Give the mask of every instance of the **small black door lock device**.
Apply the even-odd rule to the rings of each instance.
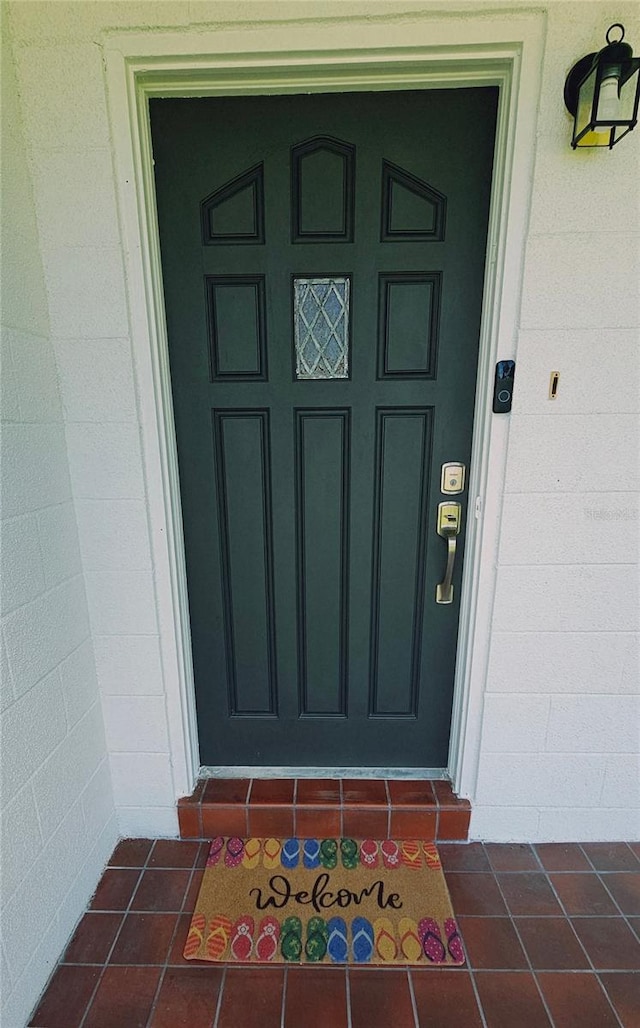
[[[515,368],[515,361],[511,360],[503,360],[496,363],[493,400],[493,413],[507,413],[511,411],[514,384]]]

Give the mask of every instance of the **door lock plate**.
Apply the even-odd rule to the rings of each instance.
[[[461,516],[461,504],[457,502],[441,502],[438,506],[438,510],[437,531],[439,535],[445,538],[458,535],[460,530]]]
[[[465,483],[465,465],[457,462],[450,462],[442,465],[441,478],[441,492],[445,494],[458,494],[463,492]]]
[[[453,501],[448,502],[440,502],[438,506],[437,533],[447,540],[447,560],[444,580],[436,586],[436,604],[449,604],[453,602],[453,586],[452,582],[456,552],[456,538],[460,531],[461,519],[461,503]]]

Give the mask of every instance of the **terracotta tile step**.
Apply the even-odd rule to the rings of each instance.
[[[182,839],[206,839],[218,835],[298,837],[329,836],[416,838],[439,841],[467,841],[471,810],[469,801],[456,797],[448,781],[325,779],[204,779],[199,781],[192,794],[177,801],[180,831]]]

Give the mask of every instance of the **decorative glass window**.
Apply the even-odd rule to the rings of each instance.
[[[294,279],[294,325],[297,379],[348,379],[349,278],[334,278]]]

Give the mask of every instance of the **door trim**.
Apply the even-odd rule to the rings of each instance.
[[[238,22],[217,31],[199,27],[180,32],[116,32],[105,35],[104,53],[113,149],[126,267],[130,325],[137,383],[169,737],[176,798],[191,791],[200,768],[182,522],[148,108],[150,97],[444,88],[497,85],[500,93],[496,138],[470,474],[468,518],[448,769],[457,793],[473,798],[479,762],[482,712],[490,644],[509,419],[491,415],[494,360],[515,357],[517,331],[546,22],[544,11],[449,15],[407,14],[288,23],[262,23],[259,29]],[[429,45],[415,46],[423,38]]]

